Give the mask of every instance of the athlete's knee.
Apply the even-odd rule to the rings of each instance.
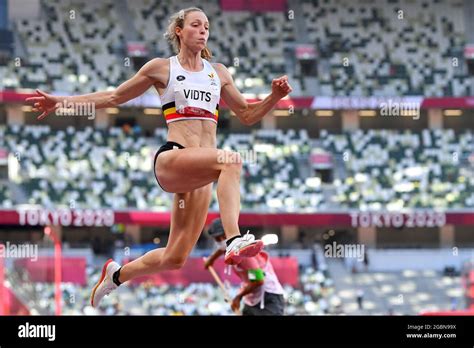
[[[217,156],[218,163],[222,165],[222,170],[225,170],[236,171],[240,172],[242,168],[242,160],[240,155],[238,152],[222,150],[218,150],[218,158]]]
[[[183,267],[186,261],[186,256],[182,255],[165,255],[164,259],[164,263],[165,263],[167,269],[175,270],[179,269]]]

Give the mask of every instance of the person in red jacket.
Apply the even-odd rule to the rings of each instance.
[[[243,315],[284,315],[285,305],[283,288],[280,283],[271,263],[268,253],[262,250],[255,256],[242,259],[239,263],[232,265],[232,268],[236,273],[242,282],[241,288],[232,301],[231,306],[233,310],[240,308],[242,298],[244,301]],[[213,221],[208,232],[210,236],[214,238],[218,247],[205,262],[206,269],[210,266],[221,256],[225,254],[225,234],[220,218]]]

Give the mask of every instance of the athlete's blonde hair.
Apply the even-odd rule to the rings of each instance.
[[[180,40],[176,33],[176,27],[184,28],[185,19],[188,14],[192,12],[198,11],[204,13],[204,11],[199,8],[195,7],[190,7],[185,9],[184,9],[177,12],[172,15],[169,20],[169,24],[166,32],[164,35],[167,40],[171,43],[176,54],[178,54],[180,50]],[[201,57],[209,61],[212,59],[212,54],[207,45],[201,52]]]

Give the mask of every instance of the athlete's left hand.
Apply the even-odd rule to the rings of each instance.
[[[293,91],[288,81],[288,77],[289,76],[285,75],[283,76],[272,80],[272,93],[277,99],[281,99]]]
[[[239,310],[240,308],[241,297],[237,295],[232,301],[231,306],[232,310],[235,311]]]

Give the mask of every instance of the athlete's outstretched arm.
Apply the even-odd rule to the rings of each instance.
[[[252,125],[260,121],[277,103],[281,99],[290,93],[291,93],[292,89],[288,82],[288,78],[286,75],[272,80],[272,90],[271,94],[261,101],[253,103],[248,103],[243,96],[238,90],[235,85],[231,75],[224,65],[220,64],[215,64],[214,66],[221,74],[221,94],[224,101],[244,125]]]
[[[92,103],[98,109],[116,106],[135,98],[147,91],[153,84],[160,83],[160,67],[167,63],[166,59],[156,58],[147,63],[130,79],[123,83],[114,90],[98,92],[75,96],[54,96],[39,90],[35,90],[38,96],[27,98],[26,101],[34,103],[33,111],[43,112],[37,118],[42,119],[57,108],[64,102],[68,104],[73,103]]]

